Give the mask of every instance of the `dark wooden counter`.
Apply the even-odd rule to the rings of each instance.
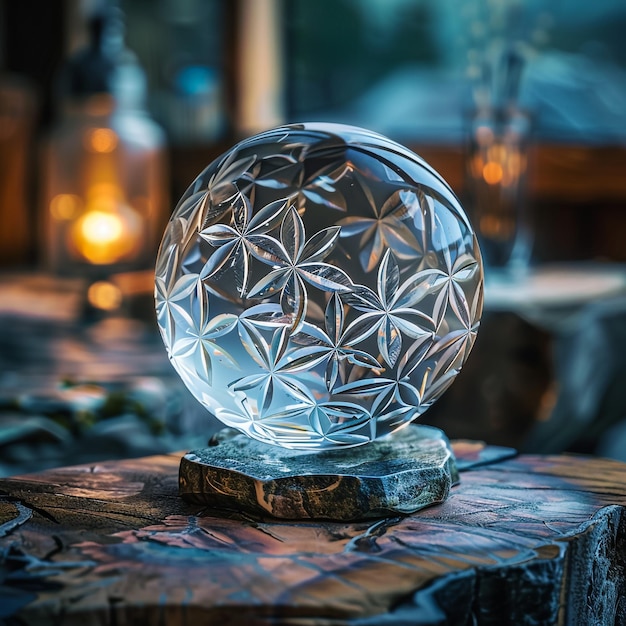
[[[409,516],[357,523],[309,522],[304,523],[250,519],[235,513],[209,511],[183,502],[177,495],[178,454],[68,468],[0,480],[0,620],[7,624],[154,625],[293,625],[406,626],[416,624],[537,624],[626,624],[626,464],[574,456],[544,457],[523,456],[466,471],[446,502]],[[472,449],[465,446],[459,453],[466,458]]]

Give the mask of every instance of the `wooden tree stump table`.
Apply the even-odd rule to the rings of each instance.
[[[315,521],[295,522],[250,518],[235,512],[220,512],[185,503],[177,494],[178,454],[66,468],[0,480],[0,622],[9,625],[219,625],[360,626],[554,624],[626,624],[626,465],[608,460],[568,456],[548,457],[522,456],[466,470],[447,501],[414,514],[371,521],[343,523]],[[479,449],[467,444],[454,444],[458,458],[466,461]]]

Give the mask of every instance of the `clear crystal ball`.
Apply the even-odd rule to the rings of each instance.
[[[218,419],[257,440],[294,449],[324,449],[360,445],[399,429],[424,412],[453,383],[474,343],[482,310],[483,272],[476,236],[458,200],[441,176],[409,149],[367,130],[336,124],[307,123],[280,127],[242,141],[208,166],[194,181],[177,205],[163,237],[156,265],[156,308],[159,327],[172,364],[194,396]]]

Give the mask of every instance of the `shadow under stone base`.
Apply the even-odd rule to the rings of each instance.
[[[412,513],[422,508],[445,500],[451,486],[459,481],[455,459],[449,442],[441,430],[427,426],[410,425],[394,434],[360,447],[338,450],[314,452],[289,450],[258,442],[232,429],[223,429],[213,438],[209,447],[187,453],[181,460],[179,476],[179,493],[185,500],[210,506],[287,519],[321,519],[344,520],[381,517]]]

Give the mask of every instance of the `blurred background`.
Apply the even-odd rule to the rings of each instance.
[[[612,0],[466,0],[117,0],[0,1],[0,475],[56,465],[201,446],[218,426],[190,397],[171,371],[152,316],[152,267],[162,231],[175,203],[199,172],[240,138],[282,123],[327,120],[368,127],[408,146],[437,168],[462,200],[476,228],[485,257],[487,285],[484,320],[474,353],[452,389],[421,420],[443,428],[451,438],[471,438],[534,452],[576,451],[626,458],[626,265],[626,5]]]

